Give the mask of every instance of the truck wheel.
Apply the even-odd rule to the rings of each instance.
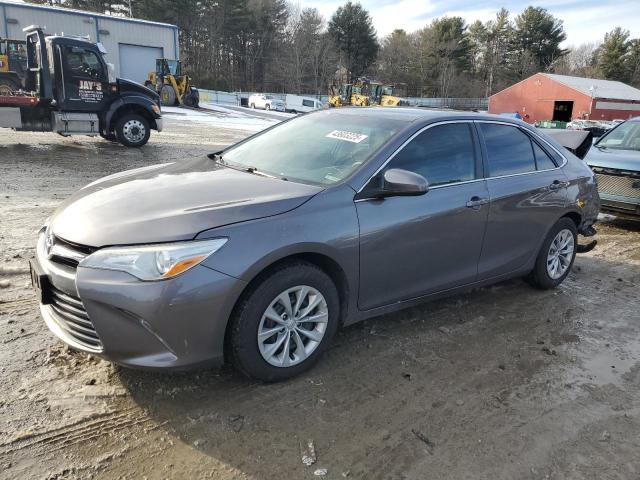
[[[109,133],[105,135],[101,134],[101,137],[105,139],[106,140],[113,142],[117,142],[118,140],[115,134],[113,133]]]
[[[168,85],[164,85],[161,90],[160,94],[161,104],[165,106],[172,106],[176,104],[176,95],[175,91],[172,86]]]
[[[268,104],[265,105],[265,110],[268,111],[270,110],[270,105]]]
[[[116,137],[121,144],[127,147],[140,147],[146,144],[150,136],[150,128],[148,120],[136,113],[127,113],[117,120],[115,128]]]
[[[19,88],[14,82],[8,79],[4,79],[0,80],[0,96],[9,96],[13,94],[13,92],[17,91]]]
[[[184,103],[186,106],[193,107],[197,108],[199,105],[199,93],[196,91],[191,91],[190,93],[186,95],[184,99]]]

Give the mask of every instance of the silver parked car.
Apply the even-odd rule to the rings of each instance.
[[[586,156],[585,160],[595,173],[598,180],[598,187],[602,202],[602,210],[615,215],[640,221],[640,116],[618,125],[607,133],[597,141]]]
[[[514,277],[524,277],[543,290],[559,285],[569,273],[577,250],[577,233],[591,235],[600,205],[592,170],[561,146],[522,122],[494,116],[413,109],[345,108],[316,112],[284,122],[208,158],[143,168],[110,176],[86,186],[57,209],[40,233],[31,275],[40,295],[41,313],[50,329],[71,347],[105,357],[128,367],[182,368],[228,360],[249,376],[268,381],[285,379],[310,367],[327,347],[339,326],[443,296]]]

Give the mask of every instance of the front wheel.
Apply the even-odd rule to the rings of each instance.
[[[270,110],[270,105],[268,104],[265,105],[265,110],[268,111]]]
[[[526,279],[534,286],[541,289],[549,289],[554,288],[561,284],[568,275],[575,259],[577,242],[577,229],[575,224],[570,218],[561,218],[552,228],[549,232],[538,255],[534,268]]]
[[[296,262],[281,266],[264,277],[240,302],[231,321],[228,347],[232,363],[238,369],[249,377],[267,382],[288,379],[310,368],[329,344],[337,329],[339,320],[339,302],[337,290],[330,277],[317,266],[304,262]]]
[[[150,128],[149,121],[141,115],[134,113],[129,113],[124,115],[116,122],[115,133],[118,141],[123,145],[127,147],[141,147],[148,142],[150,135]]]

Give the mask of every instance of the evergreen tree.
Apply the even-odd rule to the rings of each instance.
[[[345,5],[338,8],[330,20],[328,30],[333,39],[335,44],[342,54],[343,65],[348,71],[352,80],[363,75],[376,59],[379,47],[370,15],[360,4],[349,1]]]
[[[614,80],[628,82],[630,75],[630,69],[627,60],[627,56],[630,50],[631,44],[629,40],[630,32],[619,27],[605,34],[604,41],[598,50],[598,69],[604,78]]]

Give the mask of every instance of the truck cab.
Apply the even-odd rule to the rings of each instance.
[[[26,40],[27,70],[23,88],[9,96],[0,96],[0,126],[9,126],[19,130],[40,131],[53,131],[65,136],[78,134],[94,136],[99,135],[109,140],[116,140],[128,147],[140,147],[148,141],[151,128],[161,132],[162,122],[159,98],[157,93],[137,83],[115,77],[112,66],[105,61],[106,52],[100,43],[93,43],[84,38],[53,35],[46,37],[39,27],[28,27]],[[6,119],[10,115],[15,122]]]

